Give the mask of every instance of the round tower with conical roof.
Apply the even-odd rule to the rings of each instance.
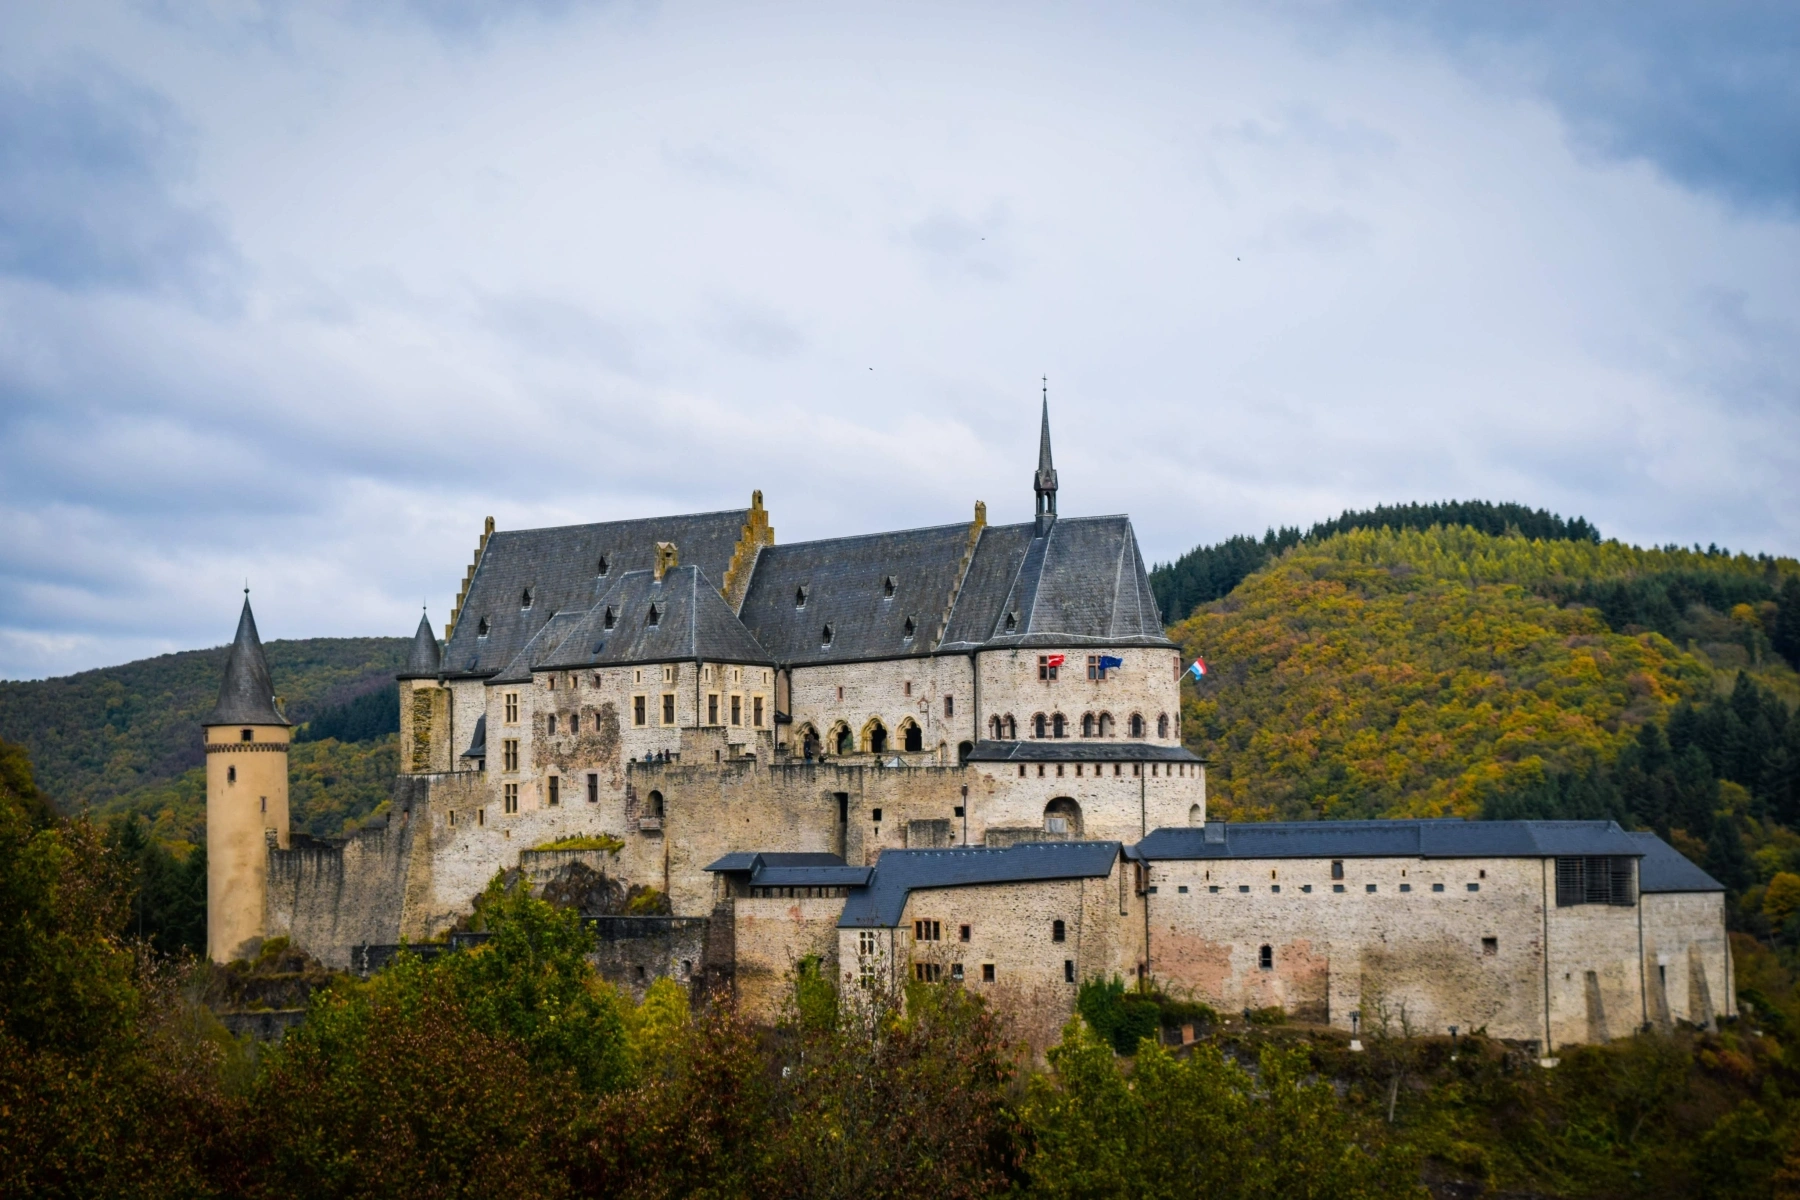
[[[426,614],[422,613],[404,669],[398,676],[399,691],[401,772],[417,774],[451,771],[453,735],[450,693],[440,679],[441,648]]]
[[[247,594],[221,683],[218,703],[203,723],[207,771],[208,957],[224,963],[241,957],[266,933],[265,916],[269,848],[289,846],[288,750],[291,728],[278,706]]]

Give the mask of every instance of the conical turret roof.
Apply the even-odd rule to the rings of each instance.
[[[221,685],[218,703],[202,725],[285,725],[290,724],[276,708],[270,674],[247,594],[234,640],[231,647]]]
[[[423,612],[410,649],[407,662],[400,678],[435,677],[439,672],[441,660],[441,649],[428,618]]]

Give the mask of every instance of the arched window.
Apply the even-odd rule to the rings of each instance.
[[[1046,833],[1077,838],[1082,837],[1082,812],[1078,803],[1070,797],[1059,797],[1049,802],[1044,811],[1044,828]]]
[[[1141,714],[1131,714],[1129,725],[1130,736],[1135,739],[1140,739],[1144,737],[1145,729],[1145,722]]]
[[[1188,817],[1188,825],[1192,827],[1197,827],[1203,825],[1204,821],[1204,816],[1202,808],[1198,803],[1190,806]]]
[[[903,725],[903,748],[909,752],[921,752],[923,747],[921,728],[915,723],[909,720]]]
[[[852,731],[846,725],[839,725],[834,741],[835,752],[840,755],[847,755],[853,752],[854,747]]]
[[[1159,714],[1157,725],[1157,734],[1158,738],[1167,738],[1169,735],[1169,719],[1167,714]]]
[[[966,763],[974,748],[973,743],[964,741],[958,744],[958,760],[959,764]]]
[[[1095,736],[1095,728],[1096,724],[1094,715],[1091,712],[1083,715],[1081,722],[1082,738],[1090,738]]]
[[[489,636],[490,628],[490,623],[488,618],[485,616],[479,619],[477,629],[477,636],[484,638]]]
[[[533,602],[533,598],[531,588],[527,588],[522,591],[520,606],[522,610],[526,610],[531,609]]]
[[[1048,733],[1048,720],[1045,714],[1040,713],[1033,716],[1033,737],[1044,738]]]
[[[1064,716],[1060,713],[1056,713],[1051,717],[1052,735],[1055,738],[1062,738],[1066,736],[1066,725]]]
[[[1103,713],[1098,716],[1097,729],[1099,737],[1110,737],[1114,735],[1114,721],[1110,713]]]
[[[864,736],[866,748],[869,753],[880,754],[886,752],[888,736],[884,725],[878,720],[874,720],[864,729]]]
[[[664,797],[660,791],[653,790],[647,796],[646,803],[645,816],[657,819],[661,819],[665,814],[664,809]]]
[[[1005,740],[1017,740],[1017,735],[1016,722],[1013,716],[1009,714],[1004,719],[1004,736]]]
[[[993,740],[1001,740],[1004,735],[1004,728],[1002,720],[1000,716],[996,715],[990,718],[990,726],[991,736]]]

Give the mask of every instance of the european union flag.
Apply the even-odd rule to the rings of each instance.
[[[1124,664],[1122,658],[1104,655],[1099,658],[1098,667],[1102,670],[1121,668]]]

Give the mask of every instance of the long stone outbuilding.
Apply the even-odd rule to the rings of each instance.
[[[422,619],[401,680],[401,768],[387,813],[345,839],[314,840],[287,830],[286,737],[247,602],[208,737],[209,949],[217,960],[243,955],[263,937],[286,935],[334,967],[378,960],[382,947],[442,937],[501,870],[595,903],[604,972],[637,991],[658,975],[730,989],[751,1016],[775,1016],[795,966],[814,962],[850,987],[895,987],[904,979],[985,990],[1060,1022],[1084,979],[1117,974],[1231,1009],[1277,1005],[1310,1020],[1455,1025],[1555,1047],[1684,1019],[1701,1025],[1734,1011],[1721,888],[1653,836],[1590,823],[1393,822],[1251,826],[1206,822],[1205,764],[1180,744],[1181,657],[1164,632],[1128,517],[1059,518],[1045,408],[1032,522],[991,527],[979,502],[970,523],[777,547],[760,491],[744,511],[482,534],[442,644]],[[616,900],[647,893],[662,915],[621,915]]]

